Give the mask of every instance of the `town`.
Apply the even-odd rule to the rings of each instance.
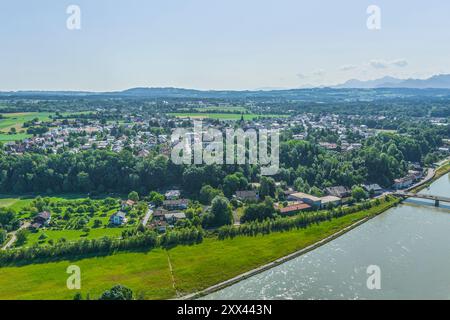
[[[97,97],[90,102],[70,100],[74,110],[62,111],[67,101],[53,103],[38,97],[31,101],[8,97],[6,101],[10,106],[1,113],[0,124],[1,133],[0,192],[4,195],[0,202],[1,247],[0,264],[5,266],[17,263],[33,264],[38,259],[68,258],[77,255],[105,255],[132,250],[148,250],[180,248],[237,238],[249,244],[248,236],[276,234],[280,231],[305,230],[330,219],[336,222],[359,214],[363,218],[383,211],[399,202],[404,194],[433,181],[446,167],[449,158],[450,136],[448,118],[425,115],[411,115],[409,109],[400,108],[393,118],[388,116],[391,111],[360,112],[354,109],[352,103],[342,105],[333,112],[324,112],[295,104],[288,100],[275,104],[269,99],[242,99],[221,102],[216,99],[144,99],[138,102],[123,98],[110,100]],[[264,175],[264,163],[251,157],[254,148],[262,142],[259,132],[277,132],[277,141],[272,136],[266,148],[278,165],[271,175]],[[213,163],[195,161],[197,144],[207,150],[211,141],[211,131],[223,143]],[[228,132],[242,132],[243,136],[231,141],[226,140]],[[180,150],[185,161],[179,162],[174,157]],[[224,161],[234,154],[236,161]],[[40,111],[29,110],[37,104]],[[317,239],[324,237],[319,231]]]

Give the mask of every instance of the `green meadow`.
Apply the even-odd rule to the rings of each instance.
[[[85,239],[98,239],[106,236],[111,237],[120,237],[125,228],[107,228],[104,227],[100,228],[93,228],[87,233],[81,230],[40,230],[35,233],[29,233],[25,246],[32,246],[40,241],[39,237],[43,234],[46,236],[45,241],[52,240],[56,242],[57,241],[62,238],[66,239],[68,241],[75,241]]]
[[[50,119],[50,116],[54,113],[44,112],[26,112],[22,113],[2,113],[3,118],[0,121],[0,141],[2,142],[19,141],[31,137],[31,135],[26,134],[24,131],[23,124],[26,122],[37,118],[41,121],[45,121]],[[15,128],[17,132],[16,134],[9,134],[10,128]]]
[[[279,232],[253,237],[240,236],[232,239],[220,240],[213,238],[205,238],[201,244],[189,246],[178,246],[169,250],[157,249],[147,252],[133,252],[119,253],[103,257],[90,257],[79,259],[0,268],[0,299],[71,299],[77,291],[68,290],[66,286],[66,268],[72,264],[81,267],[81,292],[84,296],[89,293],[92,298],[98,297],[101,292],[117,284],[126,285],[142,298],[149,299],[165,299],[177,297],[203,289],[231,278],[313,244],[366,217],[381,213],[398,201],[394,200],[376,207],[301,229],[285,232]],[[169,263],[173,269],[171,274]]]

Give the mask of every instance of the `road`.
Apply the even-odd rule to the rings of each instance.
[[[153,213],[153,210],[152,209],[148,209],[148,210],[144,218],[142,224],[143,222],[143,226],[146,226],[149,220]]]
[[[431,168],[428,168],[428,172],[426,176],[419,182],[410,187],[404,190],[408,191],[417,188],[417,187],[422,185],[430,181],[434,178],[435,174],[435,170]]]
[[[240,220],[237,213],[237,210],[233,210],[233,216],[234,224],[235,226],[239,226],[240,224]]]
[[[11,235],[11,239],[2,247],[2,250],[5,250],[12,246],[16,240],[16,233],[20,230],[25,229],[29,227],[30,223],[26,222],[17,230],[10,233],[8,234]]]

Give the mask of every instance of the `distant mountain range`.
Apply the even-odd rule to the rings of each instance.
[[[386,88],[399,88],[422,89],[450,89],[450,74],[442,74],[433,76],[427,79],[401,79],[388,76],[379,79],[373,80],[364,81],[353,79],[341,84],[331,88],[344,89],[363,89]]]
[[[221,99],[248,98],[252,99],[259,98],[271,98],[276,99],[280,98],[307,101],[316,101],[320,96],[320,99],[349,99],[349,96],[358,100],[358,95],[364,99],[375,98],[384,94],[397,96],[401,95],[416,96],[435,96],[437,91],[450,97],[450,74],[433,76],[427,79],[400,79],[392,77],[384,77],[379,79],[364,81],[353,79],[339,85],[328,87],[305,87],[293,89],[269,88],[261,88],[257,90],[201,90],[178,88],[167,88],[145,87],[131,88],[123,91],[105,92],[70,91],[26,91],[0,92],[0,99],[17,98],[44,99],[56,99],[77,98],[81,99],[116,98],[143,99],[152,98],[156,99],[173,98],[182,98],[201,99],[208,98]],[[355,93],[354,89],[359,89],[359,93]]]

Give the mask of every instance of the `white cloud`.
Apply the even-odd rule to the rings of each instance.
[[[317,70],[313,72],[312,73],[313,76],[318,77],[323,77],[325,75],[325,71],[321,69]]]
[[[356,65],[344,65],[340,67],[339,70],[342,71],[349,71],[354,70],[358,68]]]
[[[404,67],[408,66],[408,64],[407,60],[403,59],[398,59],[394,60],[390,60],[392,61],[384,60],[371,60],[369,63],[370,66],[376,69],[385,69],[393,66],[398,67]]]
[[[399,59],[397,60],[391,61],[391,65],[393,65],[399,67],[404,67],[408,66],[408,62],[404,59]]]
[[[383,60],[371,60],[369,63],[370,66],[376,69],[383,69],[388,68],[389,64],[387,61]]]

